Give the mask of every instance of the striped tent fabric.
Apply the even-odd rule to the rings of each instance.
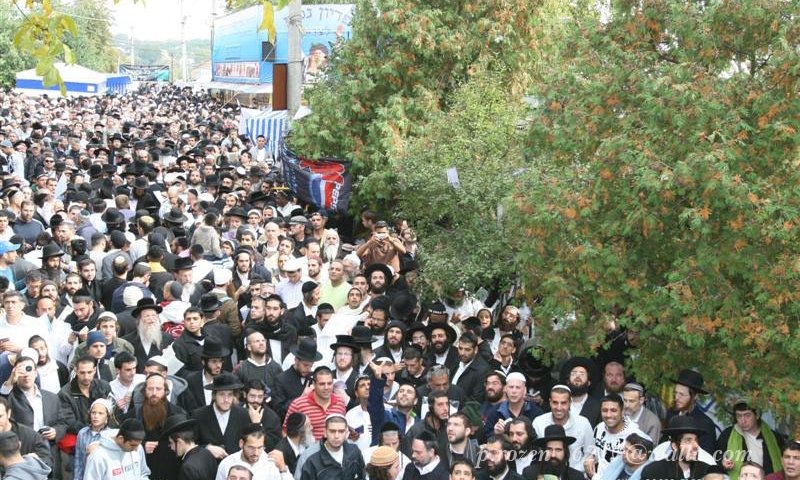
[[[267,147],[272,151],[275,158],[278,158],[283,136],[288,129],[288,112],[285,110],[260,110],[241,108],[240,130],[255,144],[256,138],[260,135],[264,135],[267,140]]]

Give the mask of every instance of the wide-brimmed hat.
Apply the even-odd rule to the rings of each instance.
[[[2,186],[0,189],[4,191],[9,189],[12,188],[19,188],[21,187],[21,183],[15,178],[13,177],[9,177],[11,178],[6,178],[2,180]]]
[[[676,415],[670,419],[666,428],[662,430],[662,433],[670,437],[686,433],[692,433],[698,435],[705,433],[705,432],[691,415]]]
[[[675,383],[685,386],[702,394],[709,394],[704,388],[704,380],[702,375],[698,372],[689,369],[685,369],[680,371],[676,380]]]
[[[209,336],[205,338],[201,355],[201,358],[223,358],[228,357],[231,353],[230,349],[229,349],[224,346],[214,338]]]
[[[189,257],[179,257],[175,259],[172,271],[175,272],[182,270],[192,269],[194,266],[193,260]]]
[[[223,372],[213,378],[213,383],[204,386],[204,389],[214,391],[226,390],[227,391],[236,391],[245,387],[241,382],[238,377],[231,373]]]
[[[246,211],[241,207],[232,207],[225,215],[225,216],[242,218],[243,220],[247,220],[248,217]]]
[[[576,441],[575,437],[567,436],[563,426],[554,424],[546,427],[543,436],[534,440],[533,444],[544,449],[549,441],[562,441],[568,446]]]
[[[338,347],[347,347],[351,349],[356,352],[360,351],[360,347],[356,343],[351,335],[336,335],[336,341],[330,345],[330,348],[335,351]]]
[[[125,219],[124,215],[120,211],[115,208],[108,208],[101,216],[102,221],[107,224],[115,224],[124,223]]]
[[[218,310],[223,306],[216,294],[208,293],[201,296],[199,307],[205,313],[213,312]]]
[[[145,190],[149,187],[149,183],[146,178],[142,176],[139,176],[134,179],[134,181],[132,185],[133,188]]]
[[[406,331],[406,339],[410,342],[414,332],[419,331],[425,332],[426,336],[428,336],[428,334],[426,325],[420,322],[415,322],[410,325]]]
[[[163,310],[161,306],[157,304],[153,298],[149,297],[144,297],[137,302],[137,306],[132,310],[131,315],[136,318],[138,318],[142,311],[149,309],[155,310],[159,315]]]
[[[568,382],[571,371],[577,367],[583,367],[587,372],[588,378],[592,386],[596,386],[598,384],[600,375],[596,363],[586,357],[578,356],[574,356],[565,361],[562,365],[560,371],[560,382],[566,384]]]
[[[182,224],[186,222],[187,218],[184,214],[180,208],[174,207],[162,218],[166,221],[172,223],[177,223]]]
[[[57,244],[53,243],[49,243],[43,247],[42,254],[42,259],[59,256],[63,256],[65,254]]]
[[[370,328],[362,325],[358,325],[353,327],[351,332],[353,344],[354,343],[359,346],[372,346],[372,334]]]
[[[165,438],[174,433],[194,430],[197,423],[195,419],[190,418],[183,414],[175,414],[168,417],[165,422],[160,437]]]
[[[315,362],[321,360],[322,354],[318,351],[316,342],[311,339],[302,339],[297,346],[290,346],[290,351],[297,358],[304,361],[310,361]]]
[[[426,327],[426,332],[429,339],[434,329],[445,329],[449,343],[452,344],[454,343],[457,337],[457,333],[454,328],[447,323],[429,323]]]
[[[380,271],[383,272],[386,280],[386,285],[387,287],[391,285],[393,280],[393,274],[390,268],[386,265],[382,263],[373,263],[366,267],[364,271],[364,275],[369,283],[372,273],[376,271]]]
[[[407,320],[417,306],[417,297],[410,293],[400,293],[393,298],[389,310],[390,318],[397,320],[407,321]]]

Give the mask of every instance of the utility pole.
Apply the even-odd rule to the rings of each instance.
[[[134,36],[134,29],[132,25],[131,29],[130,40],[130,57],[131,57],[130,61],[131,65],[135,65],[136,64],[135,57]]]
[[[188,81],[187,62],[187,51],[185,30],[186,18],[184,11],[184,0],[181,0],[180,4],[181,26],[181,57],[182,79],[184,82]]]
[[[302,83],[302,53],[301,46],[302,36],[301,32],[302,26],[302,8],[301,0],[291,0],[289,4],[288,41],[287,96],[287,101],[289,112],[289,118],[293,118],[300,106]]]

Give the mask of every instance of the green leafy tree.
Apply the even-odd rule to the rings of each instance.
[[[468,3],[439,0],[358,0],[354,14],[351,39],[334,49],[327,79],[305,93],[313,113],[295,125],[289,143],[292,148],[307,156],[331,156],[351,161],[356,185],[355,198],[350,202],[354,210],[366,204],[385,211],[398,200],[397,175],[389,166],[391,152],[402,150],[406,142],[425,132],[425,126],[437,111],[446,110],[450,94],[473,73],[481,69],[500,71],[499,65],[505,67],[505,89],[513,92],[517,78],[513,73],[521,71],[534,45],[534,27],[540,3],[523,0],[492,0]]]
[[[406,148],[392,156],[391,167],[397,173],[399,190],[403,192],[397,209],[416,230],[421,247],[418,255],[424,285],[440,294],[453,291],[464,283],[473,291],[479,286],[512,281],[508,266],[514,257],[497,213],[499,205],[513,187],[513,174],[522,164],[522,134],[517,128],[524,111],[522,99],[507,92],[499,75],[488,73],[474,76],[452,93],[449,112],[435,112],[420,136],[408,142]],[[451,168],[457,169],[458,185],[448,183],[446,171]]]
[[[22,24],[22,17],[16,9],[11,5],[4,3],[0,3],[0,53],[0,88],[13,88],[15,84],[15,74],[20,71],[35,67],[36,63],[32,57],[24,54],[18,50],[14,44],[14,36]]]
[[[67,36],[66,43],[74,53],[75,62],[80,65],[91,69],[103,72],[115,72],[117,67],[118,52],[113,46],[110,28],[113,22],[112,16],[104,0],[77,0],[65,10],[74,20],[76,28],[76,34]]]
[[[800,186],[798,168],[799,86],[800,2],[684,2],[656,1],[616,1],[605,22],[593,16],[577,18],[567,28],[560,58],[545,72],[537,95],[540,101],[528,142],[529,173],[519,181],[509,205],[509,226],[528,293],[544,299],[537,309],[537,332],[550,355],[586,353],[603,343],[603,323],[612,317],[640,334],[635,374],[652,388],[669,381],[680,367],[698,367],[716,393],[747,392],[757,405],[797,417],[800,412],[800,328]]]

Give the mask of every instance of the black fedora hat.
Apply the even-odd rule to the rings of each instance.
[[[7,190],[11,188],[21,188],[21,184],[19,181],[12,177],[8,178],[6,178],[2,180],[2,186],[1,190]]]
[[[205,313],[213,312],[218,310],[223,306],[216,294],[210,293],[202,294],[199,304],[200,309]]]
[[[133,188],[145,190],[149,187],[149,183],[145,177],[141,176],[137,176],[134,180],[133,184],[132,185]]]
[[[322,354],[318,351],[316,342],[311,339],[302,339],[297,346],[290,346],[290,351],[297,358],[304,361],[310,361],[315,362],[321,360]]]
[[[414,311],[417,306],[417,300],[416,296],[410,293],[400,293],[393,298],[389,309],[390,318],[397,320],[406,321]]]
[[[429,339],[434,329],[442,329],[446,332],[449,343],[452,345],[455,341],[457,337],[457,333],[454,328],[447,323],[429,323],[426,328],[427,335]]]
[[[177,272],[183,270],[191,269],[195,267],[191,257],[179,257],[175,259],[172,270],[173,272]]]
[[[160,438],[166,438],[173,433],[194,430],[197,423],[194,419],[190,418],[183,414],[169,415],[165,422]]]
[[[670,419],[666,428],[662,430],[662,434],[672,437],[672,436],[687,433],[693,433],[697,435],[701,435],[705,432],[691,415],[676,415]]]
[[[370,328],[362,325],[358,325],[353,327],[351,334],[352,334],[352,339],[355,344],[359,346],[372,346],[372,334]]]
[[[115,208],[108,208],[101,216],[102,221],[107,224],[115,224],[124,223],[125,219],[124,215],[120,211]]]
[[[709,394],[704,388],[704,380],[702,375],[698,372],[689,369],[685,369],[680,371],[676,380],[675,383],[683,385],[700,393],[701,394]]]
[[[49,243],[45,245],[42,251],[42,259],[59,256],[63,256],[65,254],[57,244],[53,243]]]
[[[201,358],[223,358],[228,357],[231,353],[230,349],[226,348],[219,342],[214,338],[210,336],[205,338],[201,355]]]
[[[217,391],[223,390],[230,391],[236,391],[245,387],[241,382],[238,377],[231,373],[223,372],[213,378],[213,383],[209,385],[205,385],[204,389],[208,390]]]
[[[132,317],[138,318],[142,311],[149,309],[155,310],[159,315],[163,310],[161,306],[156,303],[154,299],[149,297],[145,297],[138,301],[136,306],[131,313]]]
[[[406,339],[410,342],[414,332],[420,331],[424,332],[428,336],[427,328],[426,325],[420,322],[415,322],[410,325],[406,331]]]
[[[181,209],[177,207],[174,207],[163,217],[164,221],[172,223],[183,224],[188,219]]]
[[[335,351],[338,347],[346,347],[350,348],[355,352],[359,352],[360,348],[355,342],[351,335],[336,335],[336,341],[330,345],[330,348]]]
[[[560,371],[560,382],[566,384],[573,369],[577,367],[583,367],[587,372],[589,380],[592,386],[596,386],[598,384],[600,376],[598,368],[595,362],[586,357],[578,356],[574,356],[565,361],[562,365]]]
[[[553,424],[546,427],[543,436],[534,440],[533,444],[544,449],[549,441],[563,441],[566,445],[570,445],[576,441],[575,437],[567,436],[564,427],[560,425]]]
[[[247,220],[248,217],[246,212],[245,211],[242,207],[233,207],[224,215],[229,217],[233,216],[243,218],[241,219]]]
[[[366,267],[364,271],[364,275],[369,283],[372,273],[379,271],[383,272],[386,280],[386,285],[387,287],[391,285],[393,280],[393,275],[391,270],[386,264],[380,263],[373,263]]]

